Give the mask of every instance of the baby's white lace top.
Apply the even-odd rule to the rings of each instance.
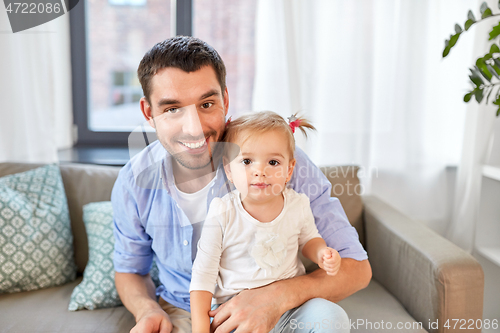
[[[214,199],[211,204],[198,246],[197,254],[193,266],[190,290],[205,290],[213,293],[217,303],[221,303],[243,290],[266,285],[275,281],[305,274],[304,266],[298,257],[298,252],[312,238],[320,237],[315,224],[308,197],[291,189],[284,189],[284,208],[277,218],[270,222],[264,223],[260,222],[254,218],[243,208],[237,189],[222,198]]]

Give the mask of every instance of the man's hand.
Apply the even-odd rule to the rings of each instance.
[[[169,317],[167,313],[161,309],[153,309],[143,314],[140,318],[136,318],[137,322],[130,332],[131,333],[171,333],[173,327]]]
[[[123,305],[135,316],[136,324],[130,333],[170,333],[172,330],[172,324],[168,315],[161,307],[156,300],[154,283],[149,275],[141,275],[129,273],[121,273],[115,272],[115,285]]]
[[[209,316],[214,317],[211,327],[211,330],[216,333],[228,333],[235,329],[237,333],[254,332],[252,333],[270,332],[278,322],[281,316],[287,310],[282,308],[284,302],[281,298],[282,294],[273,293],[275,283],[267,286],[243,291],[215,310],[209,312]],[[271,297],[273,295],[278,297]]]
[[[334,249],[327,247],[323,247],[318,253],[318,263],[319,267],[325,270],[327,274],[331,276],[335,276],[338,272],[340,268],[341,262],[341,258],[338,252]]]
[[[359,261],[345,257],[338,272],[335,276],[330,276],[322,269],[318,269],[312,273],[274,282],[264,287],[243,291],[215,310],[208,313],[214,319],[210,328],[216,333],[228,333],[235,329],[237,333],[256,332],[267,332],[271,331],[285,312],[299,306],[310,299],[319,297],[327,299],[333,302],[337,302],[367,286],[371,278],[371,268],[368,260]]]

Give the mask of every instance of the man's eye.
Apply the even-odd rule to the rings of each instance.
[[[202,104],[202,108],[206,109],[210,108],[213,104],[214,103],[208,102]]]
[[[166,109],[165,112],[168,113],[174,114],[178,112],[179,112],[179,108],[169,108],[171,109]]]
[[[270,160],[272,161],[269,161],[269,164],[273,166],[275,166],[279,165],[279,161],[274,160]]]
[[[244,165],[249,165],[251,162],[251,160],[249,159],[243,159],[242,162]]]

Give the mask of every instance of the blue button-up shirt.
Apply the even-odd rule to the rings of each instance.
[[[154,256],[159,270],[159,278],[162,284],[157,290],[157,294],[170,303],[190,312],[190,298],[189,289],[193,260],[200,233],[193,232],[193,226],[176,201],[177,195],[172,169],[171,157],[159,141],[155,141],[134,157],[122,168],[113,189],[111,198],[113,207],[115,241],[114,264],[116,272],[146,274],[150,271]],[[367,255],[360,243],[357,232],[350,224],[338,199],[330,197],[331,185],[319,168],[312,163],[303,151],[297,148],[295,153],[296,165],[293,175],[288,185],[296,191],[308,195],[317,227],[328,246],[336,249],[342,258],[352,258],[358,260],[367,259]],[[208,209],[213,198],[223,196],[233,189],[228,181],[221,164],[217,164],[215,179],[209,191],[207,201],[199,204],[200,209]]]

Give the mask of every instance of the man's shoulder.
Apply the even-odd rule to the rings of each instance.
[[[160,177],[160,167],[166,155],[166,151],[158,140],[153,142],[132,157],[131,158],[120,171],[119,175],[119,179],[129,185],[135,185],[143,189],[153,189],[160,185],[157,181]]]
[[[301,192],[299,184],[310,183],[316,181],[321,183],[321,184],[325,183],[326,178],[319,167],[313,162],[303,150],[296,146],[294,157],[296,162],[294,170],[290,184],[297,192]]]
[[[132,170],[141,171],[151,167],[152,165],[156,165],[164,159],[167,153],[165,149],[158,140],[156,140],[131,157],[129,161],[125,166]],[[130,154],[133,154],[132,150]]]

